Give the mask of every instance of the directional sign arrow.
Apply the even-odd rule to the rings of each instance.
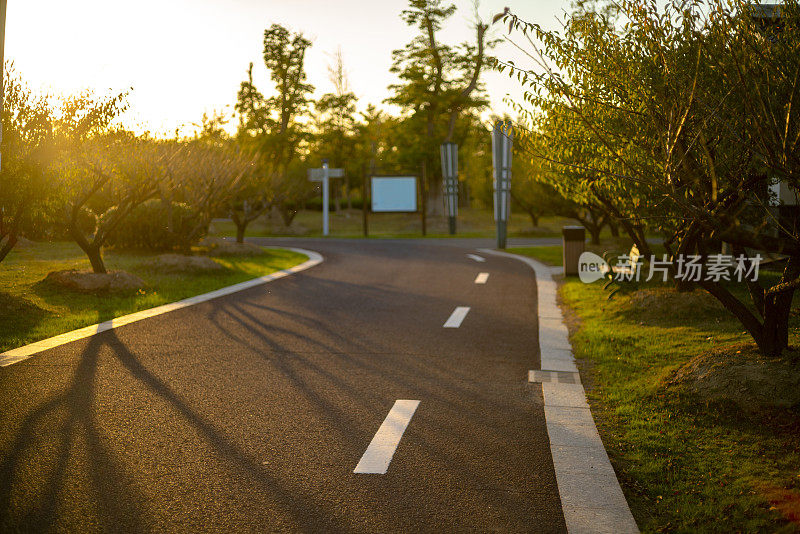
[[[308,179],[312,181],[320,181],[324,180],[325,172],[325,168],[315,168],[308,170]],[[344,172],[343,169],[337,168],[327,168],[329,178],[340,178],[344,176]]]

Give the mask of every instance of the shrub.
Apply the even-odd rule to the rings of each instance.
[[[158,251],[180,249],[185,249],[196,243],[201,236],[195,235],[194,231],[197,214],[187,205],[183,203],[175,203],[167,204],[158,199],[151,199],[135,207],[128,216],[124,218],[107,240],[110,245],[121,248]],[[170,230],[170,210],[172,218],[172,227]]]

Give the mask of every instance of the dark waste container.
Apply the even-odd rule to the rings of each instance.
[[[585,251],[585,245],[586,231],[584,227],[580,226],[566,226],[562,228],[563,244],[563,267],[565,276],[578,275],[578,263],[580,255]]]

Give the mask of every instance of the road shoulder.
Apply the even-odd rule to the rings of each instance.
[[[563,315],[556,302],[557,284],[553,279],[551,268],[533,259],[490,249],[478,249],[485,254],[513,258],[527,264],[535,273],[538,296],[539,335],[541,358],[541,376],[547,428],[559,492],[567,528],[570,533],[585,532],[601,532],[616,533],[639,532],[636,524],[607,455],[592,417],[583,387],[579,380],[561,380],[562,376],[574,375],[578,377]]]

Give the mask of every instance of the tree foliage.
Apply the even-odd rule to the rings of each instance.
[[[778,354],[788,345],[788,313],[794,289],[800,284],[800,238],[796,217],[783,218],[767,192],[776,182],[796,194],[800,183],[797,148],[800,137],[797,106],[793,106],[800,78],[800,39],[797,1],[788,1],[775,13],[738,0],[673,1],[663,5],[630,1],[615,2],[612,9],[598,9],[583,3],[567,19],[563,31],[547,31],[507,11],[496,18],[525,40],[537,69],[525,70],[499,60],[497,67],[517,78],[529,89],[519,107],[533,113],[538,133],[551,141],[538,156],[546,161],[578,198],[592,199],[613,215],[645,254],[649,251],[644,229],[662,233],[672,254],[699,254],[705,258],[719,248],[721,240],[731,244],[736,255],[756,251],[786,255],[786,265],[779,283],[769,287],[750,282],[751,306],[739,301],[724,283],[704,279],[698,282],[739,319],[765,353]]]

